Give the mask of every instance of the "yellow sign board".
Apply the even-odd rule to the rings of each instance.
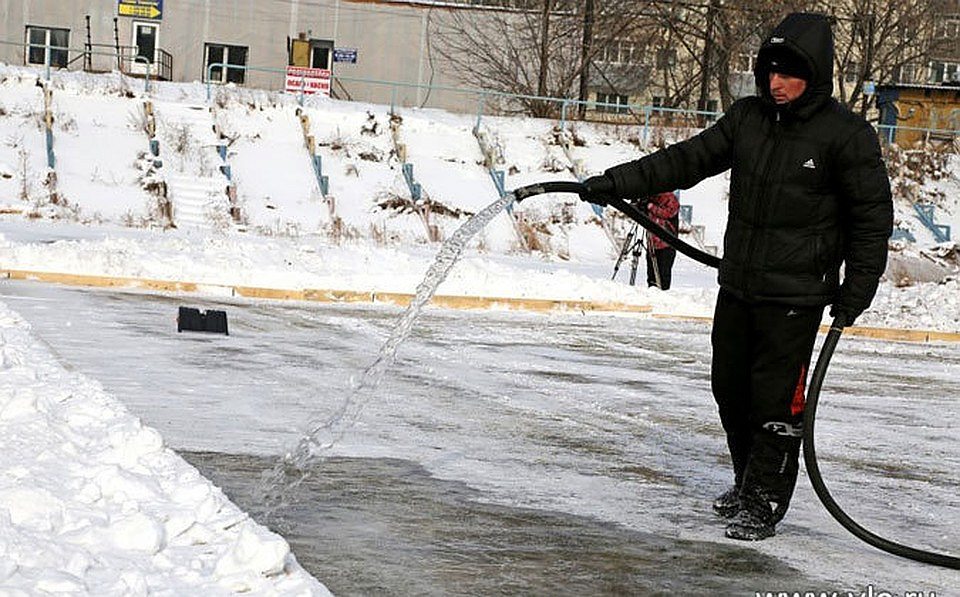
[[[118,0],[118,14],[121,16],[150,19],[158,19],[162,18],[162,0]]]

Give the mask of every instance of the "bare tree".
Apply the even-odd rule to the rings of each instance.
[[[815,7],[835,17],[835,90],[841,102],[865,115],[871,98],[863,94],[865,82],[899,82],[905,70],[918,65],[925,69],[930,53],[937,13],[935,3],[929,0],[833,0],[820,3]]]
[[[935,15],[953,0],[741,0],[735,3],[723,0],[594,0],[583,2],[564,0],[525,0],[503,3],[522,8],[460,7],[439,12],[434,22],[435,48],[449,71],[471,86],[525,96],[514,109],[538,116],[554,115],[559,106],[541,97],[588,99],[591,90],[635,97],[649,92],[661,98],[663,107],[707,109],[709,97],[719,95],[721,108],[726,109],[736,98],[754,91],[753,62],[762,40],[787,13],[797,11],[818,12],[832,16],[836,43],[834,76],[836,93],[843,103],[865,114],[871,97],[863,95],[865,81],[898,82],[911,67],[926,69],[934,38]],[[629,43],[631,56],[623,60],[625,43]]]
[[[486,89],[525,96],[519,100],[519,110],[537,116],[554,115],[560,106],[538,98],[580,98],[581,80],[588,75],[602,77],[604,73],[596,70],[597,58],[621,39],[633,36],[633,28],[641,18],[640,3],[630,0],[597,0],[593,2],[564,2],[560,0],[530,0],[522,3],[523,8],[456,8],[440,12],[432,19],[435,49],[448,72],[454,73],[465,84]],[[590,26],[591,34],[585,34],[586,23]],[[584,12],[589,6],[591,15]]]

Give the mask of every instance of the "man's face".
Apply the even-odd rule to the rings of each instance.
[[[806,80],[774,72],[769,73],[769,80],[770,92],[776,104],[785,104],[793,101],[801,96],[806,88],[807,84]]]

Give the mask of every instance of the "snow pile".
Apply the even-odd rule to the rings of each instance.
[[[0,556],[0,594],[29,595],[56,593],[108,595],[259,593],[263,594],[310,595],[328,594],[324,587],[303,571],[292,555],[285,540],[253,522],[192,467],[165,446],[156,430],[146,427],[92,381],[64,370],[45,347],[32,338],[29,325],[0,303]]]
[[[870,309],[857,321],[857,325],[910,329],[960,332],[960,279],[951,278],[939,283],[925,283],[898,288],[890,285],[881,285]]]

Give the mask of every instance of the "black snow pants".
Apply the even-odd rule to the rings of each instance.
[[[677,253],[676,249],[669,247],[659,249],[648,249],[646,256],[646,261],[647,279],[648,287],[656,286],[663,290],[667,290],[670,288],[672,279],[672,269]],[[657,278],[659,273],[659,285]]]
[[[807,372],[824,307],[800,307],[768,303],[746,303],[721,289],[716,306],[712,335],[713,356],[711,378],[713,392],[733,463],[735,484],[742,491],[759,491],[773,506],[777,521],[786,513],[797,479]]]

